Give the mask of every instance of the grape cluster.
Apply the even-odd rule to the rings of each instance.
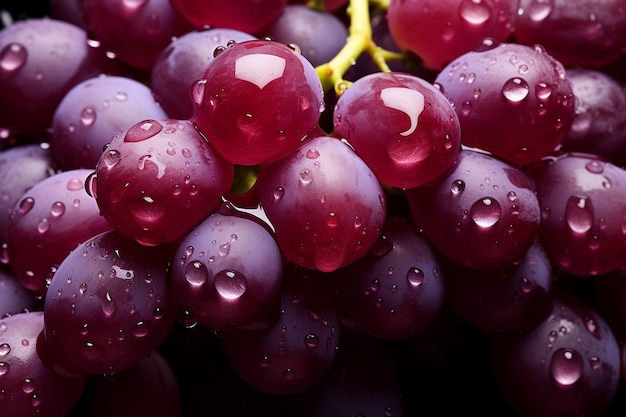
[[[609,416],[623,414],[626,402],[626,7],[621,0],[292,0],[50,0],[36,6],[9,3],[0,13],[0,338],[0,417],[217,416],[382,416],[445,415],[471,411],[508,416]]]

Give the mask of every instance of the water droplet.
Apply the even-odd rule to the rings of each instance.
[[[519,102],[527,98],[529,91],[529,87],[527,83],[524,79],[518,77],[514,77],[506,81],[503,86],[501,91],[503,96],[509,101],[515,103]]]
[[[464,116],[468,116],[471,114],[473,107],[471,102],[469,101],[464,101],[461,106],[461,115]]]
[[[85,342],[78,345],[78,351],[85,359],[90,360],[98,360],[104,355],[105,351],[103,347],[98,344],[91,342]]]
[[[335,212],[330,212],[326,217],[326,225],[330,228],[334,228],[338,226],[340,222],[338,216],[337,217]]]
[[[600,368],[601,363],[600,359],[596,356],[591,356],[589,359],[590,366],[592,370],[596,370]]]
[[[24,215],[31,211],[35,203],[35,202],[34,198],[30,197],[25,197],[19,204],[18,209],[20,214]]]
[[[27,378],[22,381],[22,391],[27,394],[28,394],[32,393],[35,389],[35,384],[33,380],[29,378]]]
[[[309,185],[312,181],[313,179],[311,171],[307,168],[304,168],[300,173],[300,177],[299,177],[301,185]]]
[[[247,280],[243,273],[231,269],[227,269],[219,272],[215,275],[214,284],[217,291],[222,297],[228,300],[233,300],[237,299],[243,295],[247,289]]]
[[[88,287],[86,282],[84,282],[79,285],[79,292],[80,294],[84,294],[87,291]]]
[[[150,326],[145,322],[144,321],[140,321],[135,324],[133,328],[132,333],[134,336],[139,338],[144,337],[149,333]]]
[[[412,287],[416,288],[420,286],[423,284],[425,277],[424,272],[420,269],[416,267],[411,267],[407,272],[406,276],[407,280]]]
[[[600,174],[604,172],[604,167],[602,163],[598,161],[589,161],[585,166],[586,170],[591,173],[596,174]]]
[[[287,368],[282,372],[282,376],[286,379],[292,379],[294,376],[294,372],[292,368]]]
[[[48,232],[50,229],[50,223],[48,219],[47,218],[43,218],[38,224],[37,226],[37,230],[40,234],[44,234]]]
[[[532,282],[525,277],[521,277],[519,284],[519,288],[522,293],[527,294],[531,291],[533,286]]]
[[[11,350],[11,349],[10,345],[6,343],[2,343],[1,345],[0,343],[0,356],[4,356],[3,357],[9,354]]]
[[[562,385],[571,385],[577,382],[583,374],[583,360],[581,356],[577,351],[571,349],[561,348],[556,350],[552,356],[550,367],[551,374],[555,381]]]
[[[306,157],[309,159],[315,159],[319,157],[320,155],[319,151],[317,149],[311,148],[312,149],[308,149],[306,153]]]
[[[308,348],[315,348],[319,345],[320,341],[319,337],[317,334],[311,333],[307,333],[305,336],[304,340],[305,344]]]
[[[104,153],[102,157],[102,161],[105,165],[106,167],[110,169],[112,168],[120,162],[121,158],[121,154],[119,151],[115,150],[109,150]]]
[[[51,207],[51,215],[55,218],[61,217],[65,212],[65,207],[64,203],[58,201],[54,203],[53,203]]]
[[[473,221],[479,226],[485,228],[491,227],[497,223],[501,216],[501,207],[497,200],[488,197],[475,201],[470,210],[470,215]]]
[[[158,121],[154,120],[145,120],[138,123],[131,127],[127,132],[124,138],[124,142],[139,142],[150,138],[156,135],[162,131],[163,127]]]
[[[206,87],[207,79],[199,79],[192,84],[190,92],[191,97],[194,102],[199,105],[203,103],[205,89]],[[216,50],[217,52],[217,47]]]
[[[390,235],[385,233],[381,233],[378,237],[374,244],[367,253],[372,256],[381,257],[387,255],[393,248],[393,240]]]
[[[0,53],[0,68],[3,72],[7,73],[11,73],[20,69],[26,62],[28,53],[25,47],[18,43],[9,43]]]
[[[468,22],[475,25],[479,25],[485,22],[490,18],[492,13],[490,6],[481,0],[463,0],[459,6],[459,12],[460,16]]]
[[[231,247],[231,243],[229,242],[227,242],[219,246],[218,251],[219,255],[222,256],[226,256],[229,254]]]
[[[10,366],[9,363],[5,362],[0,362],[0,376],[6,375],[9,371],[10,370]]]
[[[376,292],[380,289],[380,280],[376,279],[375,279],[371,281],[370,285],[366,288],[365,293],[367,295],[369,295]]]
[[[279,186],[274,189],[273,194],[274,201],[277,202],[282,199],[282,198],[284,195],[284,188]]]
[[[81,111],[80,118],[82,124],[86,127],[90,126],[95,122],[96,118],[96,111],[91,107],[86,107]]]
[[[496,48],[500,44],[496,39],[487,37],[480,40],[478,44],[472,49],[476,52],[483,52]]]
[[[454,181],[453,182],[450,189],[453,195],[458,195],[462,193],[465,189],[465,182],[459,179],[458,179]]]
[[[101,308],[103,312],[106,316],[110,316],[116,312],[117,306],[109,292],[107,292],[103,301],[102,302]]]
[[[594,216],[591,201],[588,197],[573,195],[567,200],[565,211],[565,218],[571,230],[576,233],[584,233],[590,230],[593,223]]]
[[[193,286],[200,286],[204,284],[208,280],[209,276],[209,272],[205,264],[197,260],[189,263],[185,268],[185,278],[187,282]]]
[[[535,87],[535,95],[538,99],[542,100],[546,100],[547,99],[551,96],[552,92],[552,88],[548,85],[546,83],[540,82]]]
[[[533,0],[530,4],[528,8],[528,14],[531,20],[538,22],[543,20],[548,17],[552,10],[553,5],[552,4],[553,0]]]

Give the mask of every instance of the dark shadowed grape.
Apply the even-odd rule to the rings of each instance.
[[[17,314],[2,318],[0,324],[0,417],[33,417],[37,416],[62,417],[77,403],[83,391],[85,384],[85,380],[77,377],[64,377],[58,374],[48,365],[45,350],[41,337],[44,321],[43,312],[31,312]]]
[[[626,343],[626,268],[622,267],[618,269],[598,276],[590,282],[591,304],[602,316],[606,320],[620,344]]]
[[[102,155],[96,167],[95,176],[90,179],[87,187],[95,197],[102,214],[119,232],[145,245],[157,245],[179,239],[195,225],[211,213],[230,186],[234,167],[222,159],[194,128],[191,122],[171,119],[159,120],[150,119],[138,122],[112,139],[110,145]]]
[[[51,282],[44,306],[45,320],[45,344],[55,367],[61,372],[77,374],[102,375],[116,373],[136,364],[158,346],[168,333],[176,316],[176,312],[169,286],[169,262],[172,252],[165,247],[145,247],[114,232],[106,232],[96,236],[80,245],[61,263]]]
[[[461,151],[456,166],[432,183],[406,190],[413,218],[425,235],[442,254],[457,263],[473,269],[495,269],[510,266],[521,259],[536,237],[539,228],[540,212],[532,178],[521,170],[483,153],[467,149]]]
[[[0,268],[0,317],[5,317],[14,314],[36,310],[39,306],[34,293],[26,289],[20,282],[16,275],[5,265]]]

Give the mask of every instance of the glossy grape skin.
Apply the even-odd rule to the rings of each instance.
[[[214,58],[213,54],[216,47],[225,46],[232,40],[237,42],[256,39],[255,37],[245,32],[232,29],[221,28],[211,28],[211,29],[192,31],[175,38],[170,43],[157,57],[150,74],[152,91],[156,99],[171,118],[182,119],[188,119],[193,116],[194,108],[190,93],[191,87],[196,80],[200,79],[207,66]]]
[[[200,325],[221,330],[248,325],[266,314],[268,310],[278,306],[283,269],[281,254],[273,237],[266,229],[255,221],[237,216],[227,216],[215,213],[210,216],[195,227],[189,234],[182,238],[175,253],[172,266],[172,286],[177,301],[194,316]]]
[[[42,180],[56,173],[56,169],[51,152],[48,145],[29,144],[6,149],[0,152],[0,246],[0,261],[4,263],[8,262],[6,235],[10,216],[14,206],[28,189],[32,187]]]
[[[445,67],[436,78],[435,82],[452,102],[459,117],[463,145],[480,148],[516,166],[523,166],[551,153],[563,140],[573,121],[575,113],[575,100],[571,83],[567,79],[564,67],[541,48],[509,43],[498,44],[491,40],[486,40],[479,48],[460,56]]]
[[[298,46],[303,56],[309,60],[314,67],[330,61],[341,49],[345,45],[348,34],[348,30],[345,24],[335,15],[329,12],[322,12],[310,8],[304,5],[297,5],[291,4],[286,6],[281,15],[260,32],[265,36],[269,36],[277,41],[287,44],[294,44]]]
[[[484,38],[492,38],[500,42],[507,41],[513,30],[519,0],[441,0],[434,2],[423,0],[392,0],[389,5],[387,15],[390,31],[397,45],[403,50],[410,50],[422,59],[426,67],[438,71],[463,54],[470,51]]]
[[[219,0],[171,0],[174,7],[190,22],[197,27],[207,26],[233,29],[254,34],[280,16],[287,4],[288,0],[241,0],[225,3]]]
[[[452,166],[460,149],[461,135],[459,121],[454,109],[444,95],[429,83],[415,76],[399,73],[378,73],[359,78],[349,89],[340,96],[334,111],[334,128],[339,134],[344,136],[382,182],[398,188],[411,188],[430,182]]]
[[[56,417],[64,417],[78,401],[85,387],[85,379],[77,377],[64,377],[55,372],[49,365],[41,337],[44,321],[43,312],[38,311],[18,314],[2,318],[0,322],[0,368],[2,375],[0,401],[0,417],[33,417],[37,416]]]
[[[527,45],[542,44],[550,54],[566,66],[600,67],[613,61],[623,54],[623,50],[626,45],[626,8],[621,0],[555,0],[548,2],[537,2],[530,0],[520,0],[520,9],[516,19],[514,37],[516,42]]]
[[[95,174],[88,182],[88,188],[94,196],[102,214],[120,233],[144,245],[152,246],[174,241],[180,238],[215,209],[223,194],[228,190],[233,174],[233,166],[222,159],[195,129],[192,123],[186,120],[164,119],[156,120],[151,119],[138,122],[112,139],[110,145],[102,155],[96,167]]]
[[[131,78],[120,76],[98,76],[84,81],[73,87],[65,96],[55,111],[52,123],[52,130],[49,140],[53,156],[60,169],[67,170],[82,168],[94,169],[104,149],[116,135],[132,126],[138,121],[149,119],[163,119],[169,117],[155,100],[150,89],[142,83]]]
[[[553,279],[552,268],[548,255],[539,243],[533,243],[519,264],[508,268],[496,270],[472,270],[450,262],[444,264],[446,299],[458,314],[469,323],[487,333],[512,333],[530,330],[548,315],[551,307]]]
[[[88,42],[86,31],[69,23],[53,19],[39,18],[16,22],[0,32],[0,112],[0,127],[21,135],[41,137],[50,126],[56,107],[66,93],[76,84],[86,79],[104,73],[116,72],[116,68],[105,55],[102,49],[91,46]]]
[[[551,313],[531,331],[510,337],[498,336],[491,339],[493,367],[499,386],[508,401],[520,416],[562,416],[566,415],[589,416],[601,416],[615,396],[620,378],[620,350],[613,334],[603,318],[581,301],[563,293],[555,296]]]
[[[47,291],[47,284],[56,268],[70,252],[87,239],[99,233],[112,229],[111,225],[101,216],[96,201],[85,192],[84,183],[91,170],[79,169],[60,172],[44,179],[28,190],[15,205],[11,214],[7,231],[7,241],[9,264],[25,287],[41,295],[45,295]]]
[[[252,40],[237,43],[221,52],[209,65],[199,81],[194,84],[192,94],[195,103],[193,119],[197,127],[224,158],[234,164],[243,165],[255,165],[274,161],[295,151],[306,137],[307,132],[317,123],[323,104],[323,93],[320,81],[313,67],[306,59],[282,43],[266,40]]]
[[[407,220],[400,218],[392,218],[387,220],[381,234],[382,242],[375,244],[370,253],[336,272],[336,276],[339,298],[347,313],[354,322],[367,333],[379,339],[407,339],[420,333],[430,326],[440,312],[444,301],[444,286],[443,279],[440,275],[440,266],[435,254],[428,241],[419,236]]]
[[[230,365],[241,378],[256,389],[266,393],[283,394],[302,392],[312,387],[326,375],[331,367],[337,351],[340,334],[340,324],[338,311],[329,279],[318,271],[307,271],[291,264],[286,266],[284,283],[281,296],[281,312],[277,322],[270,329],[258,330],[233,330],[221,339],[223,349]]]
[[[555,157],[547,158],[529,167],[528,171],[535,179],[542,216],[539,238],[556,268],[572,275],[585,276],[602,274],[617,269],[626,262],[626,243],[624,239],[625,222],[623,205],[626,200],[626,171],[594,155],[588,154],[565,153]]]
[[[178,13],[169,0],[143,0],[130,2],[121,0],[84,0],[83,6],[84,12],[84,17],[90,32],[102,45],[107,51],[112,52],[119,61],[134,68],[145,70],[150,70],[159,54],[170,42],[172,37],[179,36],[194,28]]]
[[[410,204],[411,215],[426,237],[444,256],[457,263],[472,269],[495,269],[510,266],[521,259],[536,237],[540,221],[540,210],[532,178],[523,171],[482,152],[467,149],[460,151],[457,163],[452,169],[432,183],[404,191]]]
[[[386,210],[384,193],[376,177],[350,147],[336,138],[321,136],[310,140],[295,153],[274,163],[262,167],[256,184],[256,188],[262,205],[270,221],[274,225],[278,244],[285,257],[292,262],[306,268],[330,272],[348,264],[363,256],[375,242],[383,227]]]
[[[97,235],[81,244],[65,258],[52,278],[44,305],[44,326],[45,346],[58,372],[81,375],[102,375],[116,373],[136,364],[158,346],[168,333],[176,316],[176,310],[169,285],[169,261],[172,253],[167,246],[145,247],[113,231]]]

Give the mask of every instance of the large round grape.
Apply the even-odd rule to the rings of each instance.
[[[565,153],[557,157],[546,158],[528,168],[535,180],[541,209],[540,239],[556,268],[570,274],[581,276],[596,275],[612,271],[624,265],[626,261],[626,220],[624,216],[624,201],[626,201],[626,171],[592,154]]]
[[[601,416],[615,397],[621,375],[619,346],[611,330],[602,317],[587,305],[570,295],[562,293],[556,296],[550,314],[532,330],[518,335],[493,337],[491,343],[493,367],[499,387],[515,411],[521,416]]]
[[[96,167],[95,174],[88,183],[88,188],[95,197],[102,214],[120,233],[145,245],[157,245],[179,239],[194,226],[211,213],[231,184],[233,175],[233,166],[222,159],[195,129],[191,121],[170,119],[149,119],[138,122],[112,139],[110,145],[102,155]]]
[[[516,166],[522,166],[551,153],[562,141],[569,130],[575,115],[575,100],[571,83],[567,78],[563,65],[552,57],[540,46],[534,47],[510,43],[498,44],[492,40],[486,40],[478,49],[466,53],[449,63],[436,77],[435,82],[452,102],[458,114],[461,127],[462,143],[468,146],[483,149]]]
[[[277,307],[282,279],[283,267],[281,253],[272,235],[261,225],[251,219],[233,215],[228,216],[215,213],[198,225],[180,241],[172,264],[172,285],[177,301],[195,317],[198,323],[209,328],[222,330],[250,324],[266,315],[270,308]]]
[[[405,192],[409,202],[412,216],[425,235],[442,254],[457,263],[473,269],[495,269],[509,266],[521,260],[537,236],[540,220],[540,210],[532,178],[523,171],[486,154],[473,150],[461,150],[457,164],[453,168],[434,182],[423,186],[410,189]]]
[[[323,104],[323,93],[320,81],[313,66],[305,58],[282,43],[266,40],[253,40],[233,44],[219,54],[208,66],[201,79],[194,84],[192,95],[195,102],[194,123],[221,155],[230,162],[241,165],[254,165],[274,161],[295,151],[306,137],[307,133],[318,121]]]
[[[66,377],[56,373],[54,369],[50,367],[41,336],[44,324],[43,312],[27,312],[4,317],[0,321],[0,417],[35,417],[39,416],[54,417],[64,417],[78,401],[83,392],[85,385],[85,379],[72,376]]]
[[[347,144],[333,137],[321,136],[307,142],[295,153],[278,161],[262,166],[256,185],[261,203],[270,221],[275,228],[278,245],[286,258],[296,264],[308,268],[329,272],[346,265],[363,256],[376,241],[383,227],[386,213],[386,203],[384,193],[375,175]]]
[[[113,374],[135,365],[157,347],[169,332],[176,316],[169,280],[169,265],[171,254],[167,247],[145,247],[113,231],[97,235],[81,244],[65,258],[52,278],[44,305],[44,325],[45,347],[59,372],[82,375],[98,375]]]
[[[445,96],[428,82],[418,77],[401,73],[383,73],[379,72],[360,78],[340,96],[334,110],[334,128],[338,134],[343,135],[382,182],[395,187],[410,188],[421,185],[433,180],[452,166],[460,149],[461,139],[459,121],[454,109]]]

